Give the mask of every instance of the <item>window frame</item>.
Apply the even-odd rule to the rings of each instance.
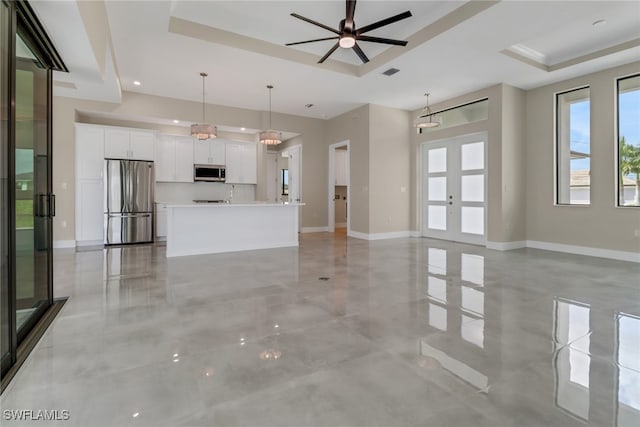
[[[591,115],[591,85],[587,84],[573,87],[573,88],[560,91],[554,93],[553,104],[553,128],[554,135],[553,158],[554,159],[553,166],[554,187],[553,196],[553,206],[558,207],[569,207],[588,208],[592,206],[591,193],[591,181],[589,187],[589,203],[585,204],[569,203],[563,203],[559,202],[559,175],[558,173],[560,156],[559,155],[559,134],[560,130],[558,118],[559,112],[559,106],[558,104],[560,96],[568,93],[575,92],[580,90],[589,89],[589,122],[590,136],[589,140],[590,150],[591,152],[591,128],[592,124]],[[591,174],[591,161],[590,163],[589,171]]]
[[[615,100],[615,122],[614,157],[614,170],[615,174],[614,181],[614,186],[615,196],[614,207],[626,209],[631,208],[640,208],[640,205],[627,205],[621,204],[620,195],[620,114],[620,82],[623,80],[640,77],[640,72],[627,75],[615,78],[614,92]]]

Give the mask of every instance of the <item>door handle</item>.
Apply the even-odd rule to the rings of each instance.
[[[55,194],[50,193],[49,196],[49,215],[50,217],[54,217],[55,216],[56,208],[56,201]]]

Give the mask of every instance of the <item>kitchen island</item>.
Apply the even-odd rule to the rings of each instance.
[[[182,204],[167,204],[168,215],[167,220],[167,245],[166,256],[171,257],[284,247],[298,246],[298,227],[300,203],[281,203],[248,202],[244,203],[228,203],[210,204],[204,203]]]

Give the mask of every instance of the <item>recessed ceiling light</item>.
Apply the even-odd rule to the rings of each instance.
[[[245,127],[241,127],[241,131],[245,131],[247,129]]]
[[[141,84],[141,82],[136,80],[132,82],[134,83],[133,84],[137,86],[140,86]]]
[[[606,24],[608,22],[604,19],[600,19],[595,21],[592,23],[592,26],[596,27],[601,26]]]
[[[175,120],[174,118],[173,123],[178,124],[176,123],[180,123],[180,121],[176,119]]]

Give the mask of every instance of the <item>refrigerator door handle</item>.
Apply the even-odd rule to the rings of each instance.
[[[106,216],[111,217],[150,217],[152,213],[119,213],[117,214],[111,213]]]

